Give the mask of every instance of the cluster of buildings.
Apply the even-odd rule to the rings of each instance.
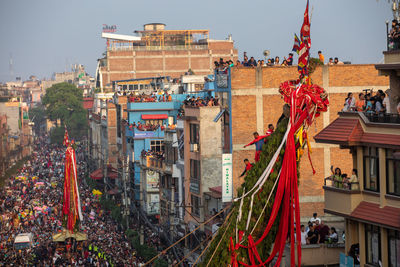
[[[63,82],[71,83],[82,89],[84,96],[90,95],[94,90],[95,80],[86,73],[83,65],[74,64],[70,72],[54,73],[52,79],[48,80],[45,79],[41,80],[32,75],[29,79],[24,81],[18,76],[16,80],[0,84],[0,177],[4,175],[5,171],[12,166],[18,161],[30,155],[32,151],[32,142],[34,134],[32,130],[35,119],[30,120],[29,113],[30,109],[40,106],[45,90],[55,84]],[[49,130],[54,125],[48,119],[46,125],[40,125],[44,129]]]
[[[222,177],[231,179],[233,186],[233,197],[243,181],[239,176],[243,170],[245,157],[253,161],[255,148],[243,146],[252,140],[252,132],[265,133],[270,122],[275,125],[282,112],[283,102],[278,91],[281,82],[298,78],[297,66],[281,66],[262,68],[233,67],[224,72],[214,72],[213,63],[221,58],[235,61],[238,56],[232,40],[210,40],[208,30],[166,30],[164,24],[147,24],[133,36],[102,33],[107,42],[106,56],[98,61],[96,84],[102,91],[87,99],[90,126],[88,148],[92,179],[102,182],[108,194],[121,199],[125,207],[124,214],[132,216],[133,206],[138,207],[175,241],[200,225],[200,230],[185,242],[186,247],[196,247],[207,234],[212,234],[222,222],[219,217],[204,225],[206,221],[228,204],[222,201]],[[343,225],[339,230],[346,233],[346,245],[340,250],[347,253],[357,244],[361,263],[375,264],[377,258],[385,266],[394,266],[398,263],[400,208],[398,187],[400,183],[400,136],[398,116],[388,121],[371,121],[361,113],[340,113],[348,93],[352,92],[355,96],[367,89],[375,91],[391,89],[390,98],[395,108],[395,100],[400,94],[398,70],[400,62],[400,53],[385,52],[385,64],[341,65],[329,65],[318,67],[312,76],[313,82],[322,86],[329,93],[330,107],[308,131],[316,140],[310,142],[316,175],[313,175],[308,159],[302,159],[300,166],[300,197],[302,221],[306,224],[313,213],[317,212],[328,224]],[[358,170],[360,190],[346,190],[328,186],[323,182],[331,173],[331,166],[339,167],[350,176],[353,168]],[[199,106],[183,105],[188,98],[218,98],[219,106]],[[224,157],[231,161],[232,172],[227,174],[222,169]],[[157,101],[137,100],[142,96],[157,97]]]

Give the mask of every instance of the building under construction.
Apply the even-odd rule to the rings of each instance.
[[[124,35],[112,33],[102,33],[102,37],[106,39],[106,54],[104,58],[99,59],[96,73],[97,87],[104,89],[112,89],[112,81],[150,77],[163,76],[169,76],[173,78],[178,78],[187,72],[204,75],[213,73],[214,61],[219,61],[220,57],[226,60],[237,60],[238,52],[234,47],[233,40],[229,37],[225,40],[215,40],[209,39],[209,30],[165,30],[165,24],[157,23],[144,24],[144,31],[135,31],[133,35]]]

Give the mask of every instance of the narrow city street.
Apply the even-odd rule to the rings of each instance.
[[[86,167],[81,147],[77,146],[77,164],[82,210],[85,219],[81,223],[81,231],[87,234],[88,240],[72,242],[68,241],[66,246],[62,245],[64,240],[59,240],[61,243],[53,242],[53,235],[62,231],[62,220],[61,216],[64,176],[63,172],[65,147],[49,144],[47,135],[38,138],[35,142],[35,149],[31,158],[17,174],[9,179],[1,190],[0,196],[1,220],[1,229],[0,262],[9,266],[37,265],[36,266],[136,266],[145,260],[136,257],[131,243],[119,223],[112,219],[109,211],[105,211],[101,206],[98,197],[92,193],[84,180]],[[159,240],[147,232],[146,243],[151,246],[159,246]],[[18,238],[22,234],[28,234],[28,240],[17,244]]]

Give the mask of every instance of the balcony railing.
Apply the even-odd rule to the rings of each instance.
[[[383,123],[396,124],[400,124],[400,114],[388,113],[378,113],[380,114],[364,112],[364,114],[370,122],[377,123]]]
[[[184,50],[203,50],[208,49],[208,44],[193,44],[189,46],[182,45],[178,45],[164,46],[163,47],[159,46],[134,46],[130,45],[120,46],[114,46],[108,47],[109,52],[110,51],[160,51],[167,50],[165,51]]]
[[[336,180],[331,176],[324,178],[324,186],[327,187],[335,188],[345,190],[351,190],[355,191],[359,190],[359,182],[351,182],[344,180],[340,181]]]
[[[165,169],[165,160],[160,158],[157,158],[153,156],[141,156],[141,157],[140,161],[142,165],[148,168],[149,168],[160,171],[164,171]]]

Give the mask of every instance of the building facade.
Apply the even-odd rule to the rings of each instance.
[[[341,187],[339,183],[328,183],[324,186],[325,200],[325,212],[345,217],[346,247],[347,256],[357,257],[361,266],[400,266],[400,260],[400,133],[400,116],[397,111],[400,100],[400,78],[398,74],[400,67],[400,52],[396,51],[384,52],[385,64],[379,64],[375,66],[381,75],[389,76],[391,88],[387,91],[389,99],[388,113],[378,114],[365,112],[339,113],[339,117],[314,137],[318,143],[323,143],[339,145],[342,150],[347,151],[352,156],[350,161],[358,176],[358,182],[353,184],[348,188]]]
[[[221,111],[221,106],[208,106],[204,107],[185,107],[184,126],[184,156],[185,176],[185,203],[187,211],[185,214],[185,223],[189,231],[193,230],[203,222],[207,220],[215,214],[222,208],[221,195],[217,193],[215,194],[209,193],[217,191],[221,194],[222,176],[222,130],[220,121],[214,122],[214,120]],[[211,233],[212,224],[205,226],[201,226],[202,231]],[[190,242],[190,246],[196,246],[198,241],[191,237]]]
[[[237,61],[238,53],[231,38],[227,40],[215,40],[209,39],[209,30],[166,30],[164,24],[146,24],[143,31],[136,31],[136,35],[103,34],[103,38],[107,40],[106,56],[99,60],[96,72],[96,87],[103,89],[111,89],[113,81],[137,78],[142,78],[159,76],[169,76],[173,78],[178,78],[183,74],[189,72],[200,75],[205,75],[213,73],[214,62],[220,59]]]
[[[278,90],[280,83],[289,80],[294,80],[298,78],[297,66],[259,67],[258,68],[238,67],[232,68],[228,77],[216,78],[216,90],[223,100],[223,106],[231,115],[231,126],[226,129],[225,133],[226,141],[232,138],[234,191],[241,185],[242,180],[238,178],[244,168],[243,161],[246,157],[254,163],[254,146],[242,147],[253,140],[253,132],[265,133],[269,123],[275,125],[282,112],[282,108],[284,103]],[[311,77],[313,82],[321,86],[328,92],[330,104],[327,112],[322,115],[309,130],[312,152],[311,156],[316,172],[314,176],[307,157],[302,157],[300,165],[300,183],[299,188],[301,208],[301,215],[306,221],[315,211],[321,216],[324,212],[324,201],[323,182],[321,178],[329,175],[331,165],[336,166],[340,165],[348,173],[352,172],[351,155],[334,144],[324,144],[313,142],[312,137],[337,118],[337,113],[343,109],[345,99],[350,91],[358,100],[358,94],[365,89],[386,90],[389,85],[389,79],[380,75],[373,65],[338,65],[330,66],[326,65],[315,70]],[[229,94],[231,98],[231,109],[229,103]]]

